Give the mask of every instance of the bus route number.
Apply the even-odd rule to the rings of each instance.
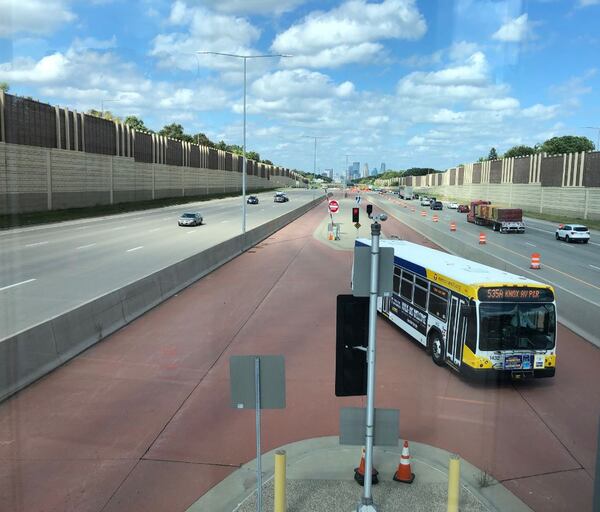
[[[553,300],[552,293],[550,290],[541,288],[523,288],[503,287],[501,288],[485,288],[480,290],[480,300],[489,301],[507,301],[505,300],[528,301]]]

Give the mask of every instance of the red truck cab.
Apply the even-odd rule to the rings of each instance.
[[[480,200],[475,200],[470,203],[470,209],[466,217],[468,222],[473,223],[475,223],[475,210],[477,205],[488,205],[492,203],[490,201]]]

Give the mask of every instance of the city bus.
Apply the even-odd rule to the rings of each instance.
[[[378,311],[424,346],[431,355],[434,363],[440,366],[446,365],[466,376],[507,376],[513,379],[522,379],[530,377],[554,377],[556,362],[556,330],[557,318],[554,291],[551,286],[459,257],[403,240],[381,240],[380,246],[394,248],[393,294],[378,298]],[[370,246],[370,239],[356,239],[355,246]]]

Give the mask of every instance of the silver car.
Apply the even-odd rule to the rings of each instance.
[[[195,226],[203,224],[203,219],[202,215],[198,212],[186,212],[179,217],[178,222],[178,226]]]

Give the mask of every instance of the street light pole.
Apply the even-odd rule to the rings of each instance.
[[[205,55],[217,55],[243,59],[243,72],[244,76],[243,95],[243,152],[242,156],[243,160],[242,179],[242,234],[246,234],[246,183],[247,179],[246,136],[246,121],[247,113],[246,109],[247,101],[247,59],[258,58],[271,58],[280,57],[282,58],[291,57],[291,55],[283,54],[246,55],[245,55],[208,51],[197,51],[196,54]]]

